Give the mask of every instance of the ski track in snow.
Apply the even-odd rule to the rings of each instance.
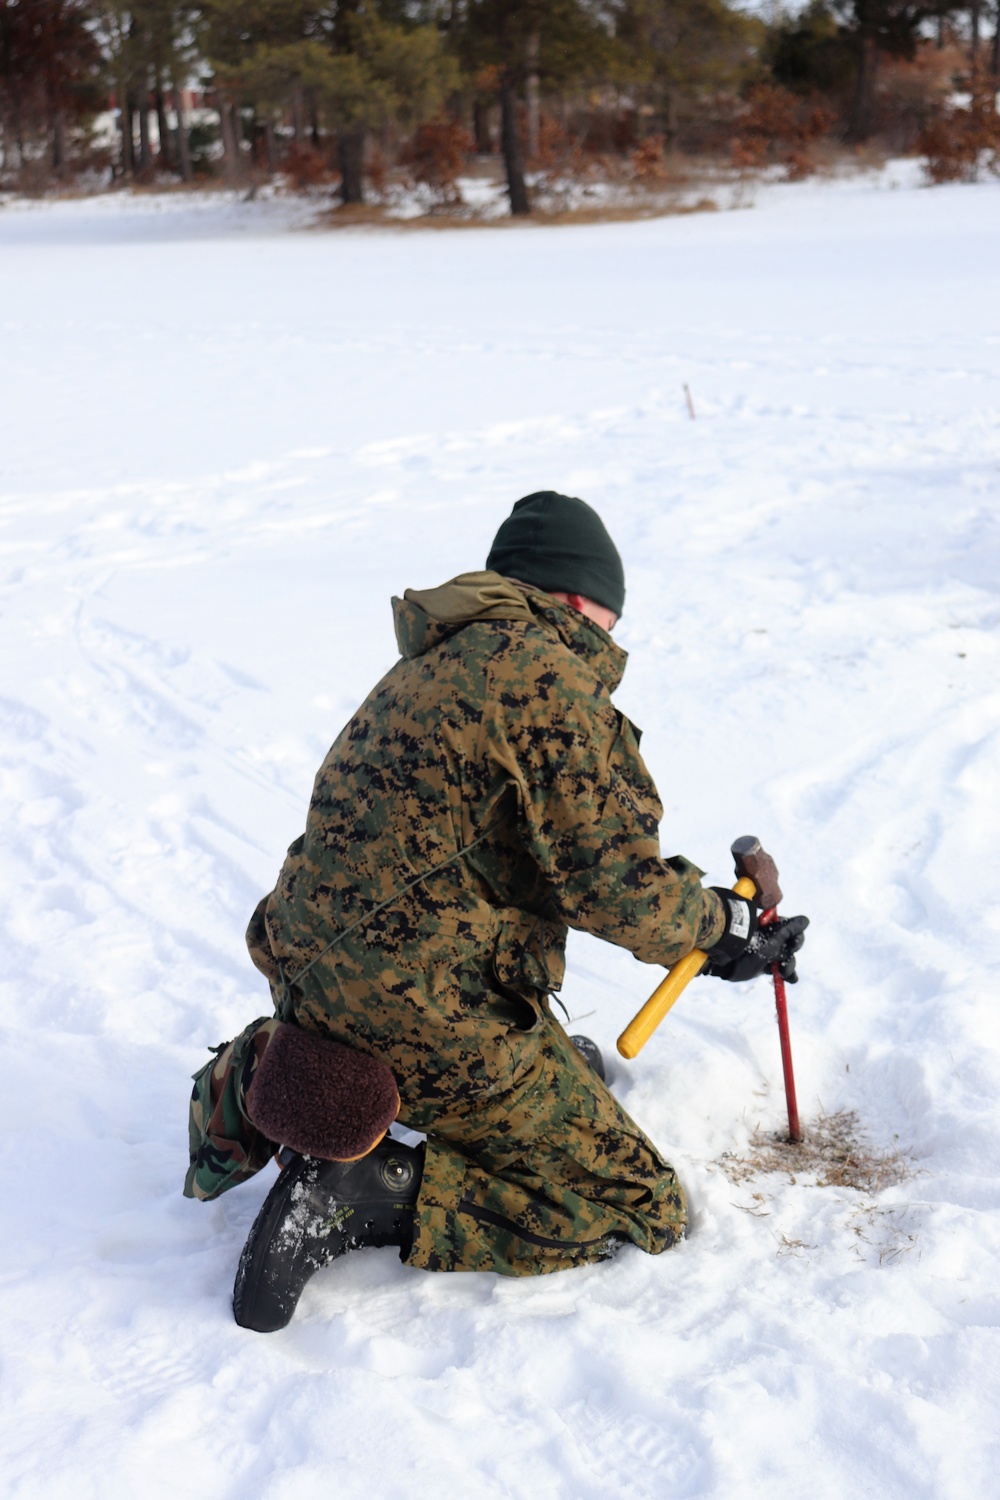
[[[654,1497],[977,1500],[997,1494],[994,1384],[1000,1355],[1000,1034],[996,998],[1000,927],[993,888],[1000,799],[1000,393],[1000,187],[918,190],[901,168],[896,192],[869,180],[765,189],[750,212],[570,230],[299,234],[304,216],[274,205],[74,204],[0,210],[0,344],[5,431],[0,453],[0,774],[7,833],[0,862],[6,1231],[0,1247],[0,1477],[10,1497],[311,1496]],[[612,1061],[615,1091],[676,1164],[692,1200],[692,1235],[681,1248],[531,1281],[407,1272],[391,1250],[356,1254],[314,1278],[288,1331],[265,1338],[235,1328],[228,1301],[238,1253],[274,1170],[210,1206],[182,1199],[188,1077],[213,1045],[269,1006],[242,945],[246,921],[301,827],[313,776],[331,739],[394,656],[388,595],[477,566],[514,498],[551,485],[598,505],[624,553],[630,593],[619,637],[632,656],[617,703],[638,722],[665,804],[663,841],[728,882],[731,838],[752,830],[776,853],[787,901],[814,920],[790,1008],[802,1115],[855,1108],[873,1144],[910,1151],[917,1175],[873,1198],[775,1177],[733,1185],[717,1161],[783,1121],[780,1061],[767,986],[694,985],[636,1062]],[[606,1051],[660,976],[618,951],[574,935],[564,999]]]

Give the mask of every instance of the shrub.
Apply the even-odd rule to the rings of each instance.
[[[650,136],[640,142],[632,152],[629,160],[632,173],[636,179],[648,187],[654,187],[667,181],[670,175],[665,161],[664,142],[662,136]]]
[[[965,70],[965,58],[961,49],[953,43],[943,47],[927,42],[919,45],[912,59],[887,57],[880,59],[875,99],[875,124],[877,132],[890,150],[906,154],[916,149],[923,133],[944,109],[954,86],[953,80]]]
[[[462,202],[456,179],[474,150],[473,138],[461,122],[446,114],[442,113],[420,126],[403,157],[416,181],[426,184],[447,204],[457,204]]]
[[[637,118],[634,110],[611,108],[594,98],[578,120],[578,135],[582,150],[589,155],[601,155],[611,153],[620,155],[631,150],[637,144]]]
[[[946,106],[922,133],[918,148],[925,159],[925,171],[934,184],[952,181],[975,181],[983,168],[1000,176],[1000,116],[997,112],[995,80],[973,79],[967,104]]]
[[[835,116],[827,106],[815,98],[803,99],[780,85],[760,82],[748,92],[731,146],[732,162],[741,170],[756,169],[776,161],[783,161],[790,177],[801,178],[810,174],[814,168],[807,146],[833,128]]]
[[[296,189],[301,190],[326,185],[334,181],[337,174],[332,170],[327,153],[315,147],[293,141],[287,148],[281,166],[282,171],[286,174]]]
[[[540,114],[539,127],[538,149],[530,164],[533,169],[541,173],[550,181],[562,177],[574,177],[585,175],[593,163],[593,157],[585,151],[577,138],[572,134],[549,112],[542,110]]]

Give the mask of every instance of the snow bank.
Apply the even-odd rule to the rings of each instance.
[[[754,211],[597,228],[288,235],[227,205],[164,213],[58,205],[0,216],[5,439],[0,454],[2,662],[4,1156],[2,1458],[6,1493],[20,1497],[536,1495],[980,1499],[997,1491],[994,1380],[1000,1348],[1000,1031],[996,999],[1000,928],[993,889],[1000,786],[998,401],[1000,189],[873,190],[863,182],[765,190]],[[302,821],[315,768],[342,722],[394,656],[388,595],[480,564],[495,527],[519,494],[551,485],[599,506],[625,554],[630,596],[618,636],[633,655],[618,703],[645,728],[644,750],[665,798],[664,841],[727,881],[731,838],[756,831],[779,860],[789,909],[814,919],[790,1008],[803,1116],[854,1108],[874,1147],[909,1151],[917,1174],[875,1197],[772,1175],[731,1182],[725,1167],[783,1119],[780,1066],[768,987],[696,983],[636,1062],[615,1064],[616,1091],[676,1163],[693,1201],[691,1239],[660,1260],[629,1250],[611,1264],[526,1283],[408,1272],[389,1251],[355,1255],[314,1279],[289,1330],[263,1338],[235,1328],[227,1301],[240,1247],[272,1174],[207,1207],[181,1199],[188,1076],[213,1044],[268,1007],[241,933]],[[582,938],[572,942],[566,1004],[606,1050],[660,975]]]

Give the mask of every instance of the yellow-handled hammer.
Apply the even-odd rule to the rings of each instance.
[[[701,971],[708,958],[706,951],[694,949],[674,965],[646,1003],[620,1035],[617,1044],[619,1053],[629,1059],[635,1058],[657,1028],[689,982]],[[782,898],[774,860],[764,850],[756,836],[743,836],[735,841],[732,846],[738,878],[733,888],[735,893],[767,910],[774,908]]]

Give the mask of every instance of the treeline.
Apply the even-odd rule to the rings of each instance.
[[[164,172],[190,182],[199,172],[221,172],[232,185],[284,171],[301,182],[337,173],[342,201],[355,204],[400,161],[446,196],[463,161],[475,153],[502,152],[512,212],[528,212],[533,169],[558,161],[569,172],[585,155],[627,156],[637,173],[656,176],[666,153],[730,150],[738,163],[753,166],[784,152],[792,166],[819,135],[860,144],[888,125],[900,133],[941,128],[951,90],[965,86],[987,114],[994,113],[1000,62],[1000,0],[812,0],[804,10],[765,23],[720,0],[200,0],[0,0],[0,182],[25,187],[101,164],[118,178],[148,180]],[[114,119],[115,139],[94,137],[94,121]]]

